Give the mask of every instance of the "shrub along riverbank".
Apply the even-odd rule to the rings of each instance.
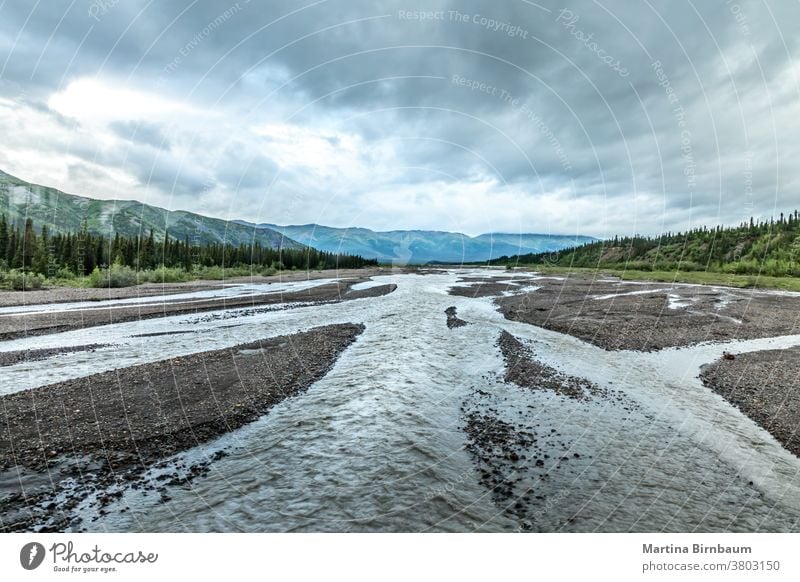
[[[499,257],[488,262],[489,265],[504,265],[510,267],[526,267],[534,270],[556,273],[575,272],[583,274],[594,272],[611,274],[627,280],[637,280],[727,285],[736,287],[773,288],[800,291],[800,214],[796,211],[769,220],[759,221],[752,219],[735,227],[697,228],[684,233],[668,233],[652,237],[639,236],[614,238],[552,252]]]

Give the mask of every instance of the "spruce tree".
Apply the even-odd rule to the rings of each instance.
[[[7,225],[5,214],[1,214],[0,217],[0,263],[7,263],[7,252],[9,240],[8,223]]]
[[[22,245],[22,269],[26,271],[30,270],[32,266],[37,247],[35,234],[33,230],[33,222],[31,218],[26,218],[25,227]]]

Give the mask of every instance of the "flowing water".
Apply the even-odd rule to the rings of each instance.
[[[157,482],[160,473],[227,451],[228,455],[211,463],[209,475],[169,490],[169,503],[143,490],[129,490],[101,517],[87,503],[82,509],[85,528],[106,531],[516,531],[521,525],[479,480],[476,461],[466,449],[465,411],[477,411],[540,434],[539,445],[550,453],[543,465],[523,464],[512,472],[519,492],[530,489],[536,498],[526,511],[527,528],[543,531],[796,531],[800,512],[800,461],[731,405],[703,386],[697,377],[700,366],[719,358],[724,350],[734,353],[800,344],[800,336],[704,345],[655,353],[608,352],[569,336],[504,319],[489,300],[447,295],[464,271],[424,275],[405,274],[373,278],[376,283],[397,283],[396,292],[380,297],[288,309],[238,309],[133,322],[5,342],[0,349],[10,350],[106,343],[114,345],[93,354],[70,353],[32,364],[20,364],[2,369],[2,392],[12,392],[67,378],[304,330],[329,323],[362,322],[367,327],[326,376],[304,393],[279,404],[258,421],[180,455],[148,476]],[[504,362],[495,341],[504,329],[529,345],[539,359],[569,375],[587,378],[617,396],[578,402],[544,391],[525,389],[503,382]],[[469,325],[448,330],[444,310],[451,305]],[[508,279],[508,273],[478,269],[470,274]],[[517,276],[519,284],[535,285],[536,277]]]

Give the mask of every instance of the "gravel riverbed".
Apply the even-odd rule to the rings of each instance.
[[[21,470],[49,475],[44,487],[25,488],[21,479],[17,491],[5,490],[0,502],[0,531],[28,530],[35,524],[49,523],[56,531],[72,525],[70,511],[94,489],[121,481],[134,481],[145,470],[165,457],[201,444],[263,416],[274,405],[305,390],[327,372],[344,349],[364,330],[360,324],[327,325],[290,336],[281,336],[224,349],[106,372],[0,397],[4,417],[0,429],[0,471],[7,474]],[[57,509],[61,517],[54,521],[45,515]],[[84,471],[91,475],[81,487]]]

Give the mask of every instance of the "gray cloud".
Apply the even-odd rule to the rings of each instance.
[[[117,135],[126,140],[136,143],[148,145],[158,149],[170,150],[170,146],[169,142],[159,125],[143,121],[116,121],[109,124],[109,128]]]
[[[475,234],[482,230],[557,230],[597,235],[685,228],[693,222],[734,223],[751,214],[793,209],[800,173],[797,169],[800,91],[796,4],[740,0],[718,4],[679,2],[576,2],[568,4],[478,0],[429,2],[340,0],[302,5],[287,0],[177,3],[119,2],[91,15],[91,2],[52,1],[46,6],[7,1],[0,10],[0,98],[16,105],[0,109],[0,128],[15,135],[0,147],[0,161],[8,172],[73,190],[97,183],[92,192],[106,192],[120,174],[131,178],[121,194],[184,207],[274,222],[349,224],[377,227],[459,228]],[[84,79],[136,95],[112,107],[98,102],[99,111],[53,105],[52,96],[65,94]],[[36,154],[50,156],[48,164],[36,164]]]

